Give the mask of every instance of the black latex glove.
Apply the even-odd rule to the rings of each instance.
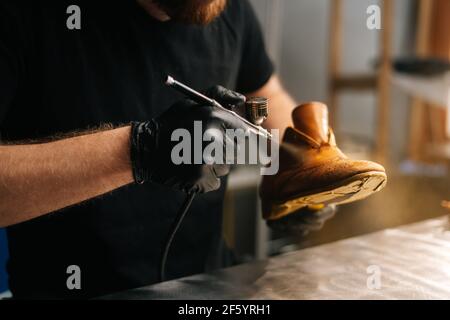
[[[182,128],[190,132],[192,145],[191,154],[192,163],[194,158],[194,121],[202,121],[202,134],[208,129],[217,129],[223,136],[223,144],[225,144],[225,129],[239,129],[248,130],[248,126],[243,121],[229,113],[216,107],[199,105],[191,100],[187,99],[176,103],[156,118],[146,122],[132,123],[131,144],[131,156],[134,178],[137,183],[143,183],[147,181],[151,181],[165,185],[187,192],[193,191],[203,193],[218,189],[220,185],[220,177],[229,174],[229,166],[225,164],[205,164],[203,160],[201,164],[184,164],[175,165],[171,158],[172,148],[180,142],[171,142],[171,135],[174,130]],[[207,95],[225,106],[238,105],[245,102],[245,96],[218,86],[204,91]]]
[[[233,110],[240,108],[244,106],[246,100],[245,96],[237,92],[228,89],[221,86],[215,86],[208,89],[202,91],[203,94],[217,101],[224,107],[228,109]]]
[[[324,209],[316,210],[310,209],[307,207],[301,209],[280,219],[267,221],[267,225],[274,230],[282,232],[287,233],[304,236],[313,231],[317,231],[321,229],[326,221],[330,219],[335,215],[337,208],[335,205],[330,205],[323,208]]]

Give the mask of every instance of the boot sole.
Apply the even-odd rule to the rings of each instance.
[[[336,205],[349,203],[363,199],[379,191],[384,188],[387,182],[387,175],[383,172],[373,171],[355,175],[338,183],[337,184],[316,190],[307,194],[301,194],[290,200],[279,203],[272,203],[270,216],[265,219],[272,220],[278,219],[287,215],[304,207],[309,206],[325,205],[336,204]]]

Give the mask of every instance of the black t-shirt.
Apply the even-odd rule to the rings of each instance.
[[[209,26],[186,26],[171,21],[160,22],[152,18],[133,0],[111,1],[26,1],[2,0],[0,4],[0,132],[3,141],[33,140],[73,131],[78,131],[108,123],[115,125],[150,119],[166,109],[181,96],[162,84],[168,74],[199,89],[218,84],[245,93],[256,90],[266,83],[274,70],[265,50],[259,24],[247,0],[230,0],[224,13]],[[156,282],[158,259],[169,228],[184,198],[184,194],[150,183],[142,186],[131,185],[90,201],[8,228],[10,255],[8,266],[11,290],[16,297],[90,297]],[[225,181],[220,189],[196,198],[176,238],[168,260],[167,271],[168,279],[205,271],[206,265],[215,259],[221,239],[222,209]],[[69,30],[66,25],[68,6],[74,4],[81,8],[81,29]],[[81,268],[81,290],[68,290],[66,284],[70,264]]]

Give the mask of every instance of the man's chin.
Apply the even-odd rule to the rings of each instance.
[[[161,6],[173,20],[186,24],[203,25],[209,24],[223,12],[226,6],[227,0],[212,0],[208,1],[202,0],[185,0],[183,5],[174,5],[174,3],[180,3],[180,0],[162,0],[160,2]]]

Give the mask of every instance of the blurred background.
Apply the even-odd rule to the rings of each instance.
[[[441,204],[443,200],[450,200],[450,177],[449,173],[450,145],[450,78],[448,64],[450,60],[450,0],[251,0],[261,22],[266,39],[266,45],[284,85],[299,103],[311,100],[323,101],[329,105],[338,144],[350,157],[375,160],[386,166],[389,178],[388,185],[383,191],[366,200],[342,206],[334,218],[327,223],[322,230],[303,236],[292,234],[278,234],[270,231],[261,219],[257,186],[261,177],[257,168],[241,168],[234,171],[230,177],[224,219],[224,233],[228,245],[234,249],[241,262],[264,258],[283,252],[316,245],[444,215],[446,211]],[[4,266],[7,258],[5,231],[0,229],[0,297],[7,289],[7,279]],[[366,23],[370,17],[377,19],[377,7],[382,29],[373,28]]]
[[[296,249],[308,247],[444,215],[448,212],[442,206],[442,201],[450,198],[450,119],[449,115],[450,105],[450,0],[251,0],[264,29],[267,47],[284,85],[299,103],[317,99],[328,104],[338,144],[350,157],[380,161],[388,170],[388,185],[384,190],[366,200],[341,206],[335,217],[326,223],[323,229],[305,236],[271,233],[260,218],[256,185],[260,178],[257,171],[239,169],[230,177],[229,198],[225,210],[225,233],[227,242],[234,248],[243,261],[258,259]],[[367,23],[376,11],[379,7],[381,29],[373,29]]]

